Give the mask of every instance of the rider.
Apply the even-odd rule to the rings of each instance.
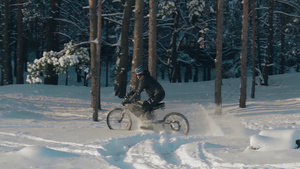
[[[138,79],[140,81],[139,82],[138,86],[134,92],[131,92],[131,97],[129,98],[129,102],[131,102],[134,100],[140,99],[140,97],[141,93],[144,89],[147,94],[149,98],[147,101],[143,101],[142,106],[143,109],[145,114],[145,116],[149,121],[152,117],[150,113],[149,113],[153,108],[155,106],[161,101],[165,98],[165,92],[163,88],[160,83],[151,76],[148,70],[144,70],[143,66],[139,66],[139,67],[135,69],[132,73],[134,73]]]

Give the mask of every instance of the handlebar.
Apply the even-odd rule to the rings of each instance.
[[[131,95],[132,96],[135,92],[136,91],[132,91],[128,93],[127,92],[124,98],[126,99],[122,102],[123,107],[124,106],[126,105],[124,104],[129,104],[134,103],[137,101],[135,100],[129,101]]]

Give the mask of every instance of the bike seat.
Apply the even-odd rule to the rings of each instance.
[[[153,111],[154,110],[160,109],[165,107],[165,103],[164,102],[160,102],[162,103],[159,103],[153,107]]]

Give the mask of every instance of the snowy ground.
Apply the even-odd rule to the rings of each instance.
[[[99,122],[93,122],[90,105],[90,88],[77,86],[18,85],[0,86],[0,162],[1,168],[53,168],[57,169],[72,168],[87,168],[91,169],[108,168],[136,169],[150,168],[175,169],[204,168],[300,168],[300,149],[296,149],[295,139],[300,139],[300,73],[296,74],[270,76],[270,86],[256,86],[256,99],[250,99],[250,78],[248,82],[248,91],[247,108],[238,108],[239,90],[240,79],[234,79],[224,80],[222,89],[223,105],[223,115],[214,115],[213,105],[214,101],[214,81],[193,83],[171,84],[167,82],[162,82],[167,94],[165,101],[166,107],[165,112],[157,112],[162,116],[169,112],[175,111],[184,114],[190,122],[191,129],[189,135],[167,134],[162,131],[143,131],[135,128],[131,131],[113,131],[108,129],[105,120],[107,112],[116,107],[120,107],[122,100],[114,96],[113,87],[101,88],[102,110],[99,116]]]

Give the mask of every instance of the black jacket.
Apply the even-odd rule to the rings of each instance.
[[[130,100],[132,100],[140,98],[140,94],[144,89],[150,99],[157,98],[155,97],[159,95],[163,98],[162,99],[158,101],[160,101],[164,98],[165,94],[165,92],[162,86],[150,75],[149,71],[145,70],[144,70],[140,77],[138,86],[135,91],[134,95],[132,96]]]

